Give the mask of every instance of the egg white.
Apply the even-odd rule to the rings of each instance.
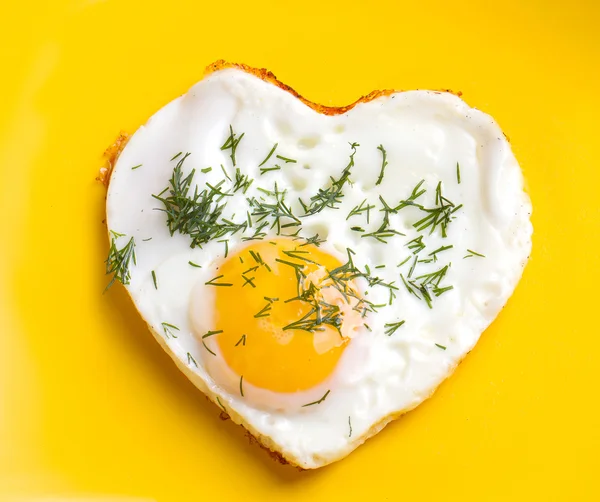
[[[341,115],[327,116],[318,113],[287,92],[242,70],[226,69],[211,74],[190,89],[188,93],[165,106],[132,136],[119,158],[111,177],[107,201],[108,229],[118,232],[135,241],[137,258],[127,290],[158,341],[192,382],[205,394],[269,448],[281,454],[290,462],[304,468],[315,468],[344,457],[392,419],[427,399],[474,345],[510,297],[519,280],[531,249],[531,203],[523,189],[522,173],[501,130],[491,117],[474,109],[452,94],[426,91],[399,92],[361,104]],[[359,143],[350,180],[338,209],[327,209],[304,220],[301,235],[327,238],[321,248],[345,262],[347,247],[356,251],[355,264],[398,286],[393,304],[366,318],[372,332],[365,329],[348,345],[332,377],[304,396],[282,396],[280,410],[254,401],[216,383],[205,370],[203,348],[193,333],[189,303],[215,271],[225,252],[223,243],[212,242],[191,250],[189,236],[169,234],[160,202],[152,197],[165,189],[177,160],[169,160],[179,152],[191,152],[183,171],[196,170],[195,182],[201,190],[206,182],[215,184],[224,179],[221,164],[234,177],[230,151],[220,149],[229,133],[229,125],[239,134],[246,133],[236,150],[236,167],[255,180],[246,196],[257,195],[257,187],[286,189],[286,199],[297,214],[303,214],[297,198],[306,201],[346,167],[351,151],[349,143]],[[420,275],[452,263],[444,282],[455,288],[433,300],[432,310],[403,287],[399,272],[407,275],[413,257],[405,243],[419,235],[412,225],[424,216],[417,208],[407,208],[391,216],[391,226],[406,234],[381,243],[350,229],[354,224],[373,231],[381,222],[379,195],[393,205],[407,197],[422,178],[427,191],[421,202],[433,205],[436,184],[441,180],[445,197],[462,206],[448,228],[448,237],[424,232],[425,254],[450,243],[454,248],[440,253],[438,263],[419,264]],[[298,160],[289,164],[277,159],[282,169],[261,175],[258,166],[276,142],[278,154]],[[203,301],[194,301],[200,323],[211,329],[213,293],[208,285]],[[239,194],[228,199],[224,216],[246,217],[247,198]],[[363,215],[347,219],[349,211],[365,199],[376,205],[368,225]],[[389,293],[386,288],[371,288],[370,301],[388,303]],[[324,389],[332,390],[325,401],[316,406],[300,408],[307,398],[322,395]],[[385,146],[388,163],[382,184],[376,185],[382,160],[378,145]],[[240,238],[247,233],[228,237],[230,254],[245,245]],[[385,324],[405,319],[406,323],[392,335],[385,336]],[[173,324],[180,329],[170,335],[161,323]],[[464,258],[468,248],[486,256]],[[398,269],[397,265],[410,255],[411,261]],[[457,178],[457,162],[460,166],[460,185]],[[199,172],[210,165],[211,173]],[[203,268],[190,267],[190,260]],[[156,289],[150,272],[155,271]]]

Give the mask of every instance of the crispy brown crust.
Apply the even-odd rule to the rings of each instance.
[[[302,96],[291,87],[278,80],[276,76],[270,71],[264,68],[255,68],[244,64],[228,62],[224,60],[219,60],[206,67],[205,74],[208,75],[216,71],[229,68],[233,68],[242,70],[278,87],[292,95],[317,112],[326,115],[337,115],[342,114],[350,110],[360,103],[365,103],[382,96],[387,96],[398,91],[392,89],[380,90],[375,90],[366,95],[359,98],[354,102],[348,105],[339,107],[330,107],[312,102]]]
[[[98,177],[96,177],[96,181],[103,183],[107,188],[109,184],[111,175],[119,156],[130,139],[131,135],[123,131],[121,131],[113,144],[106,149],[103,154],[103,158],[105,159],[105,165],[100,170]]]

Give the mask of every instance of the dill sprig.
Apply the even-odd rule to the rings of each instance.
[[[114,274],[106,287],[105,291],[109,289],[117,279],[121,284],[128,285],[131,279],[130,269],[131,261],[135,266],[136,262],[135,247],[135,242],[133,237],[130,238],[126,245],[119,249],[116,245],[116,240],[126,235],[110,230],[112,236],[108,256],[106,260],[106,274]]]
[[[245,194],[250,186],[251,186],[254,180],[249,179],[249,176],[242,174],[239,168],[236,168],[234,184],[233,185],[233,191],[234,193],[242,189],[242,193]]]
[[[222,171],[227,179],[227,180],[232,181],[232,179],[227,172],[223,164],[220,165]]]
[[[469,249],[467,249],[468,254],[463,257],[463,259],[468,258],[475,256],[485,258],[485,255],[481,254]]]
[[[426,193],[426,189],[420,187],[424,184],[425,180],[421,180],[413,189],[408,199],[403,200],[399,201],[398,205],[394,208],[394,212],[397,212],[406,207],[410,206],[414,206],[422,209],[421,205],[415,202],[419,198],[425,193]]]
[[[258,167],[260,168],[261,167],[268,161],[275,151],[277,149],[278,143],[275,143],[274,145],[264,160],[260,163]]]
[[[356,206],[351,210],[346,219],[347,221],[351,216],[359,215],[366,212],[366,220],[368,224],[370,221],[370,211],[375,208],[375,205],[369,205],[371,204],[364,205],[367,203],[367,199],[365,199],[359,204],[361,205]]]
[[[199,192],[197,186],[190,197],[190,191],[195,171],[194,169],[184,178],[182,169],[185,161],[190,154],[186,153],[178,162],[173,171],[168,187],[158,195],[153,195],[154,198],[162,202],[165,207],[157,209],[166,213],[167,217],[167,226],[171,235],[177,232],[191,237],[191,248],[196,247],[229,234],[232,235],[247,228],[247,221],[240,224],[221,218],[225,205],[219,203],[224,197],[232,195],[221,190],[224,180],[215,185],[206,184],[206,188]],[[168,190],[170,195],[163,196]]]
[[[229,127],[230,131],[230,135],[220,149],[223,151],[228,149],[232,151],[230,151],[230,156],[233,166],[236,166],[236,156],[235,158],[237,148],[239,144],[245,133],[243,133],[239,136],[236,135],[233,130],[231,124]]]
[[[220,275],[216,277],[206,282],[205,281],[205,285],[228,287],[234,285],[231,283],[222,283],[214,282],[224,277],[224,275]]]
[[[352,152],[350,155],[349,162],[342,172],[341,176],[337,179],[331,178],[331,185],[326,188],[320,188],[316,195],[312,196],[309,203],[305,204],[300,198],[299,200],[305,212],[304,216],[309,216],[318,213],[327,207],[335,209],[336,205],[340,203],[343,196],[343,189],[345,185],[349,180],[352,167],[354,167],[354,158],[358,146],[361,146],[357,143],[351,143],[350,145]]]
[[[263,175],[267,173],[268,172],[279,170],[281,169],[281,166],[276,164],[272,167],[264,168],[260,168],[260,175]]]
[[[425,249],[426,245],[423,242],[423,237],[424,236],[420,235],[407,243],[406,246],[412,251],[413,255],[417,254],[424,249]]]
[[[272,202],[264,202],[255,198],[247,199],[249,204],[252,209],[251,216],[256,217],[256,221],[260,223],[267,218],[272,218],[271,229],[276,227],[278,236],[283,228],[301,225],[301,221],[293,214],[291,208],[285,202],[285,190],[281,192],[278,189],[277,183],[275,183],[273,191],[268,191],[262,190],[272,198]]]
[[[280,155],[276,155],[276,159],[277,158],[285,162],[286,163],[297,163],[297,160],[285,157]]]
[[[313,402],[302,405],[302,407],[306,407],[320,404],[327,398],[331,391],[329,390],[327,390],[325,394],[318,400]]]
[[[440,181],[436,188],[435,206],[431,208],[420,207],[420,209],[429,214],[412,225],[418,231],[422,231],[430,227],[430,235],[439,227],[443,238],[447,237],[447,228],[453,217],[452,215],[462,207],[462,204],[455,206],[455,204],[442,195],[442,182]]]
[[[408,291],[419,299],[425,300],[429,308],[432,308],[432,302],[434,297],[438,297],[446,292],[451,290],[454,288],[452,285],[443,287],[439,285],[445,277],[449,268],[449,264],[436,271],[418,276],[414,280],[410,280],[410,273],[409,275],[409,279],[405,279],[401,273],[401,277],[405,286]]]
[[[362,238],[370,237],[375,239],[380,242],[388,244],[386,240],[394,236],[402,236],[406,235],[390,227],[389,214],[394,210],[388,210],[389,206],[380,198],[385,204],[384,209],[384,214],[382,222],[380,226],[377,230],[361,235],[361,239]]]
[[[392,323],[386,323],[384,326],[385,329],[384,332],[385,335],[390,336],[396,332],[404,323],[405,325],[405,320],[403,320],[398,322]]]
[[[244,241],[258,240],[262,240],[267,234],[264,230],[265,228],[269,226],[269,222],[263,222],[255,228],[254,231],[253,235],[249,236],[245,236],[241,238]]]
[[[198,365],[194,357],[188,352],[187,354],[187,358],[188,364],[194,364],[194,366],[198,367]]]
[[[297,329],[312,332],[323,330],[322,325],[328,325],[336,329],[341,335],[342,315],[339,306],[329,304],[321,300],[316,299],[312,291],[309,296],[290,299],[293,300],[300,299],[311,304],[313,308],[301,318],[283,327],[283,330]]]
[[[433,257],[433,261],[437,261],[437,254],[453,248],[453,245],[449,245],[445,246],[442,246],[440,247],[428,254],[428,256],[432,256]]]
[[[272,307],[272,302],[268,301],[266,305],[256,314],[253,316],[256,318],[268,317],[270,314]]]
[[[381,151],[382,155],[382,164],[379,176],[375,184],[376,185],[382,184],[381,183],[383,179],[385,169],[388,164],[387,159],[387,153],[382,144],[381,144],[376,148]]]
[[[302,244],[300,244],[300,248],[301,247],[308,245],[314,245],[317,247],[319,247],[321,243],[326,242],[326,239],[322,239],[320,238],[318,233],[313,236],[306,238],[302,238],[306,241]]]
[[[176,326],[172,324],[166,322],[162,322],[161,324],[163,328],[165,335],[166,338],[172,337],[173,338],[177,338],[177,335],[175,335],[174,331],[180,331],[180,329]]]
[[[383,198],[384,197],[378,196],[382,204],[382,208],[381,210],[384,214],[382,222],[380,226],[377,230],[361,235],[362,238],[368,237],[372,237],[380,242],[388,244],[386,240],[396,235],[402,236],[406,235],[390,227],[389,215],[394,213],[397,211],[390,206]]]
[[[223,330],[218,330],[214,331],[209,331],[205,334],[202,336],[201,340],[204,347],[208,352],[214,356],[216,356],[216,353],[209,348],[206,344],[204,340],[207,338],[211,337],[218,334],[223,333]]]

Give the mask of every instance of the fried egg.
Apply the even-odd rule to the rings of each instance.
[[[497,122],[450,93],[426,91],[379,92],[339,110],[311,104],[266,72],[223,64],[186,92],[153,115],[130,139],[112,170],[106,205],[111,246],[106,270],[123,283],[151,332],[189,379],[213,402],[264,445],[298,467],[313,469],[343,458],[389,422],[427,399],[469,351],[513,294],[531,250],[531,207],[520,168]]]

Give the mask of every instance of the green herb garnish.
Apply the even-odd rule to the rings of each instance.
[[[386,323],[384,326],[385,329],[384,334],[388,336],[390,336],[396,332],[404,323],[405,325],[405,320],[403,320],[398,322],[392,323]]]
[[[197,367],[198,367],[197,363],[193,356],[188,352],[187,354],[187,358],[188,364],[192,364],[192,363]]]
[[[387,159],[387,155],[386,151],[383,146],[381,144],[376,148],[382,152],[382,164],[379,176],[375,184],[376,185],[382,184],[381,183],[383,179],[385,169],[388,164]]]
[[[367,198],[360,203],[360,205],[356,206],[351,210],[346,219],[347,220],[351,217],[366,212],[366,220],[368,224],[370,221],[370,210],[376,207],[374,205],[364,204],[367,202]]]
[[[465,258],[469,258],[475,256],[485,258],[485,255],[481,254],[471,250],[467,249],[467,252],[471,254],[469,254],[464,256],[463,259]]]
[[[270,151],[265,159],[260,163],[258,167],[260,168],[261,167],[268,161],[275,151],[278,145],[278,143],[275,143],[273,147]]]
[[[448,199],[442,195],[442,184],[440,180],[436,188],[435,207],[431,208],[420,207],[420,209],[428,214],[427,216],[413,224],[413,227],[417,229],[417,231],[422,231],[429,228],[431,235],[438,226],[441,230],[442,237],[447,237],[447,227],[453,218],[452,215],[462,207],[463,204],[456,206]]]
[[[224,277],[224,275],[220,275],[216,277],[207,282],[205,282],[205,285],[218,286],[224,287],[228,287],[234,285],[231,283],[218,283],[214,281],[218,281],[217,280]]]
[[[111,231],[110,232],[112,236],[108,256],[106,260],[106,274],[114,274],[106,287],[105,291],[109,289],[116,280],[125,285],[129,284],[131,279],[130,270],[130,265],[132,261],[134,265],[136,264],[135,245],[134,239],[132,236],[125,246],[118,250],[115,240],[126,235]]]
[[[169,336],[173,338],[177,338],[177,337],[174,333],[174,331],[180,331],[180,329],[176,326],[166,322],[161,323],[161,324],[163,328],[165,335],[166,338],[169,338]]]
[[[260,168],[260,175],[263,175],[268,172],[273,171],[280,170],[282,166],[276,165],[275,166],[267,168]]]
[[[280,192],[276,182],[273,191],[262,190],[272,198],[271,202],[264,202],[255,198],[248,199],[248,203],[252,209],[251,215],[256,218],[256,222],[261,222],[268,218],[272,220],[270,228],[272,229],[276,227],[278,236],[281,232],[281,229],[301,225],[301,221],[293,214],[290,206],[286,205],[285,200],[286,191]]]
[[[230,149],[231,150],[230,155],[231,160],[233,166],[236,166],[236,160],[235,153],[236,155],[236,150],[239,144],[245,133],[242,133],[238,138],[233,130],[231,124],[229,128],[230,130],[230,134],[224,144],[220,148],[222,151]]]
[[[225,205],[218,202],[223,198],[232,195],[221,190],[224,180],[213,186],[206,182],[206,188],[199,192],[197,187],[190,196],[191,185],[196,170],[193,170],[184,178],[182,170],[185,161],[190,154],[186,153],[177,163],[169,182],[170,186],[158,195],[153,195],[154,198],[162,202],[165,207],[158,210],[165,212],[167,216],[167,226],[171,235],[177,232],[190,236],[192,249],[213,240],[245,230],[247,226],[246,222],[239,224],[221,218]],[[164,198],[163,194],[169,190],[169,195]]]
[[[298,161],[296,160],[279,155],[275,155],[277,156],[275,157],[281,160],[282,160],[287,163],[295,163]]]
[[[348,164],[344,169],[339,179],[335,179],[331,176],[331,185],[326,188],[320,188],[317,194],[312,197],[307,205],[300,198],[299,201],[303,208],[306,216],[309,216],[318,213],[327,207],[335,209],[336,205],[340,203],[343,196],[343,189],[345,185],[349,180],[352,167],[354,167],[354,157],[358,146],[361,146],[357,143],[351,143],[350,146],[352,150]]]
[[[316,401],[303,405],[301,406],[303,407],[307,407],[309,406],[321,404],[327,397],[330,393],[330,390],[326,390],[328,391],[323,395],[323,397]]]

